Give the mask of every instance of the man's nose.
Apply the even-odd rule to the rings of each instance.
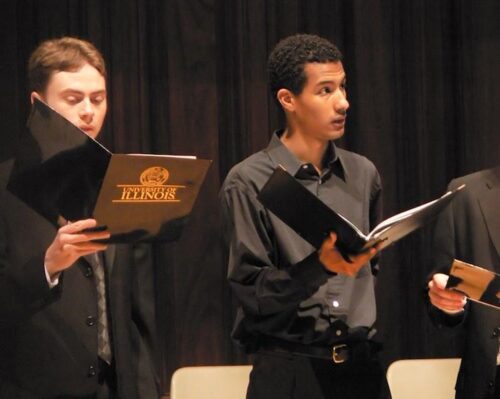
[[[80,118],[86,122],[86,123],[90,123],[92,121],[94,114],[94,109],[90,99],[84,99],[82,102],[81,107],[79,113]]]
[[[339,112],[340,113],[345,113],[349,107],[349,103],[347,100],[347,96],[344,90],[338,90],[334,104],[335,111]]]

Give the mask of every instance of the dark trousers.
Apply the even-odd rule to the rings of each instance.
[[[385,381],[385,377],[379,362],[375,359],[360,361],[351,361],[341,364],[336,364],[332,361],[282,353],[259,353],[255,355],[246,399],[372,399],[379,398],[382,385]]]

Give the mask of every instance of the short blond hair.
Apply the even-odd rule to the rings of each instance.
[[[80,39],[72,37],[62,37],[55,39],[50,39],[42,42],[38,46],[31,54],[28,65],[28,72],[29,86],[31,91],[44,92],[53,73],[64,71],[76,71],[86,63],[92,65],[106,79],[106,69],[104,59],[98,49],[90,42]]]

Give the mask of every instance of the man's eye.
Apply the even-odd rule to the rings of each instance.
[[[331,93],[333,91],[328,87],[323,87],[322,89],[321,87],[320,94],[322,94],[322,95]]]
[[[97,96],[92,98],[92,102],[95,104],[99,104],[103,102],[105,100],[105,96],[99,95],[101,96]]]
[[[81,100],[75,96],[68,96],[65,98],[66,102],[67,102],[71,104],[75,104],[79,102]]]

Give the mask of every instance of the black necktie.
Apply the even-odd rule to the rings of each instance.
[[[94,273],[97,293],[97,306],[98,312],[97,316],[98,322],[97,321],[98,344],[98,356],[107,363],[110,364],[112,359],[112,355],[108,324],[107,309],[106,292],[105,273],[102,259],[97,252],[92,254],[85,256],[86,260],[90,263]]]

